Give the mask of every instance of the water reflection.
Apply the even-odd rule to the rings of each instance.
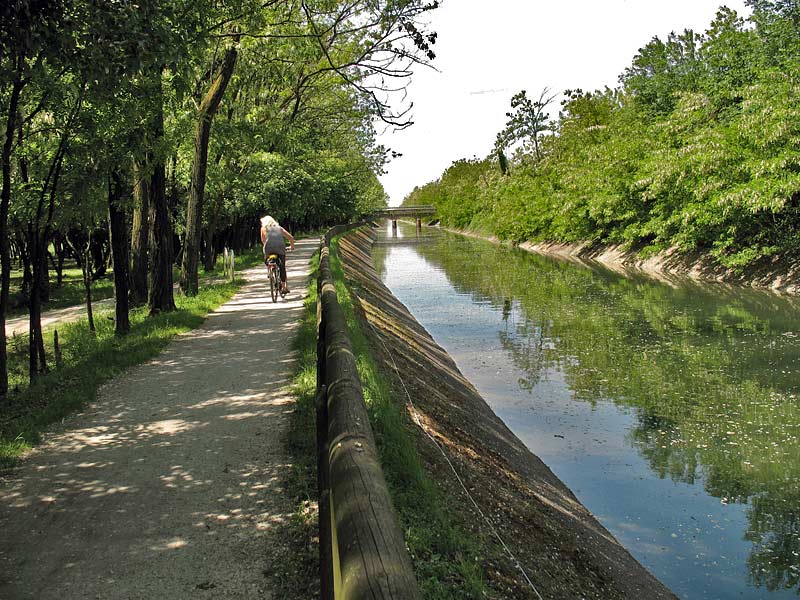
[[[573,489],[581,499],[643,563],[682,597],[765,597],[795,597],[800,590],[800,376],[800,313],[795,301],[767,293],[687,282],[666,285],[640,276],[627,278],[601,268],[591,269],[448,234],[433,235],[425,244],[405,244],[415,231],[401,226],[397,247],[376,248],[376,266],[387,284],[452,356],[509,426]]]

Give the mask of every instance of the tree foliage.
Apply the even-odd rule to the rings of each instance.
[[[137,282],[130,296],[136,302],[147,300],[152,313],[173,310],[172,269],[175,261],[183,261],[187,291],[195,291],[198,257],[210,270],[224,245],[239,251],[258,242],[258,218],[270,211],[290,228],[312,228],[353,218],[387,202],[378,178],[389,152],[377,144],[374,123],[380,120],[400,128],[410,124],[403,93],[414,68],[432,60],[436,34],[427,30],[420,17],[439,5],[425,0],[143,0],[136,3],[89,0],[11,0],[0,7],[0,113],[2,117],[2,200],[0,204],[0,253],[2,257],[1,330],[10,305],[9,280],[14,265],[24,271],[24,300],[29,305],[32,331],[31,378],[48,367],[38,327],[41,304],[46,301],[51,244],[68,249],[86,269],[87,282],[115,266],[119,334],[125,333],[127,282]],[[4,335],[0,341],[0,400],[8,393]],[[129,243],[135,272],[127,278]]]
[[[553,135],[542,137],[538,149],[530,147],[512,158],[508,177],[498,177],[496,159],[455,163],[436,181],[415,189],[406,201],[435,204],[444,223],[460,227],[480,227],[511,241],[542,240],[617,243],[650,252],[671,247],[712,254],[722,264],[739,270],[779,255],[796,253],[800,247],[800,65],[800,4],[795,0],[769,1],[753,0],[753,15],[747,21],[723,6],[702,36],[688,30],[663,40],[655,38],[641,48],[621,76],[619,88],[593,91],[566,90]],[[532,114],[537,106],[518,94],[513,99],[519,111]],[[514,118],[497,139],[504,138],[520,118]]]

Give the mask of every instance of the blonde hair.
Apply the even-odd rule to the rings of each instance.
[[[274,226],[279,226],[278,222],[274,218],[269,215],[260,218],[262,227],[267,228],[267,229]]]

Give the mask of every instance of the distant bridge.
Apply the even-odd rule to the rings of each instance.
[[[434,206],[428,205],[421,205],[417,206],[413,206],[389,208],[372,212],[372,218],[386,218],[394,220],[401,218],[420,218],[426,216],[432,216],[436,214],[436,210]]]
[[[416,228],[421,231],[422,221],[422,217],[433,216],[437,213],[435,207],[430,205],[413,206],[389,208],[375,211],[371,214],[371,218],[376,219],[386,218],[392,220],[392,228],[393,232],[397,232],[397,220],[403,218],[416,218]]]

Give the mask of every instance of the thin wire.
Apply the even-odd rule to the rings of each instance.
[[[367,322],[391,360],[395,371],[408,399],[412,412],[413,420],[439,450],[455,476],[458,482],[478,512],[487,524],[515,566],[522,574],[527,583],[539,599],[544,600],[535,586],[522,565],[503,539],[491,521],[485,514],[467,488],[441,445],[428,431],[422,424],[420,416],[414,404],[410,394],[403,380],[393,355],[369,319],[367,318]]]

